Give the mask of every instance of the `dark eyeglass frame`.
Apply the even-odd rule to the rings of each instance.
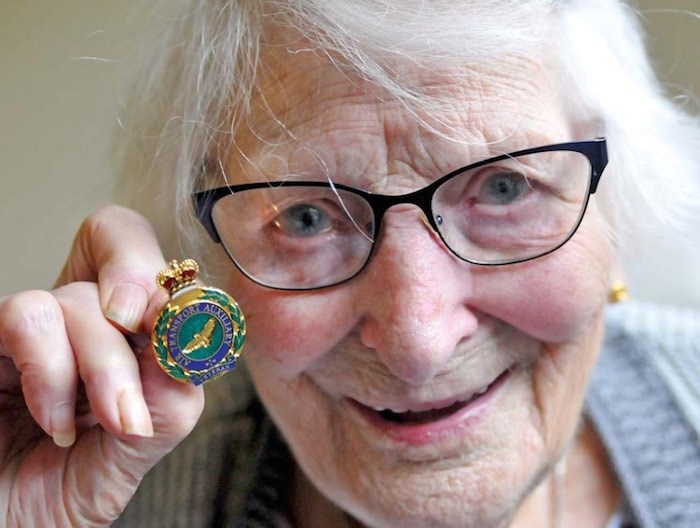
[[[196,216],[215,243],[222,243],[212,217],[213,207],[217,201],[231,194],[248,190],[275,187],[314,187],[333,188],[346,191],[360,196],[370,205],[375,218],[374,238],[371,249],[361,267],[352,275],[340,281],[321,286],[292,288],[271,286],[260,282],[239,267],[232,255],[226,252],[239,270],[253,281],[271,289],[297,291],[320,289],[335,286],[350,280],[362,272],[374,253],[383,218],[387,210],[396,205],[403,204],[413,204],[421,210],[430,226],[438,235],[450,252],[461,260],[475,265],[488,266],[499,266],[510,265],[533,260],[554,252],[568,242],[578,229],[586,211],[590,196],[595,193],[602,174],[608,162],[607,146],[605,137],[592,140],[559,143],[521,150],[493,157],[459,168],[436,180],[424,188],[402,195],[385,195],[377,194],[341,184],[317,181],[297,181],[259,182],[225,186],[193,193],[192,198]],[[577,222],[567,237],[555,247],[533,256],[498,262],[482,262],[468,259],[456,253],[444,239],[431,206],[433,196],[437,189],[449,180],[474,169],[504,160],[538,153],[564,151],[580,153],[588,159],[591,168],[589,188]]]

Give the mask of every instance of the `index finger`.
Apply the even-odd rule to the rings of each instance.
[[[98,282],[100,302],[105,317],[124,329],[134,332],[141,332],[143,318],[150,299],[157,289],[155,278],[157,274],[166,264],[153,229],[147,219],[132,210],[118,206],[107,206],[94,213],[83,222],[74,240],[69,256],[57,281],[56,286],[78,281]]]

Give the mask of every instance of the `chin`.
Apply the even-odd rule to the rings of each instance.
[[[397,527],[494,528],[507,526],[522,500],[537,483],[548,466],[550,455],[536,426],[530,369],[511,370],[500,376],[481,394],[463,404],[456,404],[402,421],[385,411],[369,410],[348,398],[329,397],[309,379],[296,395],[306,403],[297,412],[285,411],[279,424],[302,470],[317,491],[365,526],[378,528]],[[295,420],[283,419],[295,415]]]

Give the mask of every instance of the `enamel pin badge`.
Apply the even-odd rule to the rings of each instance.
[[[199,287],[196,283],[196,276],[199,270],[198,264],[192,258],[179,262],[174,260],[169,263],[169,268],[158,273],[157,284],[169,291],[171,299],[158,316],[152,334],[152,342],[156,358],[161,368],[171,377],[179,381],[200,385],[221,375],[234,368],[244,346],[246,330],[244,317],[236,301],[224,291],[215,288]]]

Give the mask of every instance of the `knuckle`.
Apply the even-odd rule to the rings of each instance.
[[[110,204],[99,208],[85,219],[80,227],[79,234],[90,237],[99,236],[105,229],[109,229],[113,225],[117,225],[122,226],[126,224],[132,227],[140,227],[150,229],[150,224],[146,218],[138,212],[122,206]]]
[[[75,238],[74,245],[80,248],[83,254],[94,257],[93,250],[95,243],[103,240],[107,241],[115,239],[116,234],[128,230],[130,237],[140,232],[150,234],[154,231],[146,218],[133,210],[117,205],[107,205],[100,208],[84,219],[78,230]]]
[[[57,300],[50,292],[37,290],[29,290],[14,295],[4,300],[0,314],[0,341],[7,345],[11,344],[28,336],[44,335],[55,331],[60,328],[64,327],[64,320],[62,310]]]
[[[52,293],[57,304],[65,309],[75,305],[82,308],[96,308],[98,296],[97,284],[93,282],[83,281],[78,281],[56,288]]]
[[[101,354],[98,361],[81,361],[79,366],[81,378],[89,394],[117,394],[124,386],[134,385],[139,382],[139,373],[135,358],[132,352],[122,351],[121,354],[110,352]]]
[[[94,212],[84,219],[79,228],[76,237],[77,241],[86,241],[99,234],[104,228],[105,223],[107,223],[112,216],[111,210],[113,206],[105,206]]]
[[[66,506],[66,515],[71,521],[70,526],[88,526],[95,527],[108,525],[118,518],[128,501],[134,495],[142,476],[129,474],[128,467],[123,469],[117,466],[116,461],[112,460],[113,466],[108,469],[103,469],[103,482],[108,483],[118,483],[118,486],[98,485],[84,490],[75,496],[71,502]],[[111,458],[105,452],[104,458]]]
[[[76,236],[76,244],[81,246],[82,253],[90,256],[90,261],[98,263],[98,269],[95,270],[97,278],[107,275],[112,283],[133,281],[141,285],[147,275],[149,286],[152,279],[151,270],[145,269],[153,258],[161,254],[153,227],[143,215],[125,207],[114,205],[109,205],[101,208],[84,220]],[[128,239],[123,236],[128,232]]]

